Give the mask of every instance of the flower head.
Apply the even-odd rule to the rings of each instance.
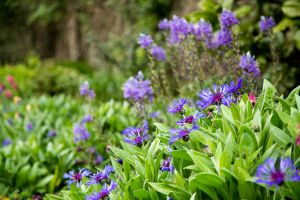
[[[77,188],[78,187],[82,184],[82,180],[84,177],[88,177],[91,173],[86,169],[83,168],[81,169],[77,172],[76,172],[73,170],[69,172],[64,174],[63,178],[68,180],[67,181],[67,182],[69,186],[74,183],[76,183]]]
[[[4,94],[7,99],[11,99],[13,95],[11,91],[7,89],[4,91]]]
[[[155,44],[154,44],[151,49],[151,53],[152,57],[158,61],[165,61],[166,59],[166,55],[165,50],[161,47]]]
[[[228,87],[228,93],[235,94],[239,95],[239,90],[241,89],[243,80],[241,79],[243,78],[239,78],[236,84],[234,84],[234,81],[231,81]]]
[[[173,104],[168,107],[168,112],[171,113],[183,113],[183,109],[184,105],[188,103],[188,100],[184,98],[180,98],[177,102],[176,99],[173,103]]]
[[[223,28],[228,28],[234,25],[239,23],[239,21],[236,17],[234,13],[230,11],[225,9],[225,11],[224,9],[220,16],[220,21],[222,29]]]
[[[86,123],[94,121],[93,120],[93,116],[89,115],[86,115],[86,117],[85,115],[81,121],[81,123]]]
[[[160,21],[158,26],[160,30],[165,30],[170,28],[170,24],[168,20],[166,19],[162,19],[164,20]]]
[[[87,129],[85,125],[86,124],[79,123],[81,124],[75,124],[73,129],[74,135],[74,142],[76,143],[81,140],[82,140],[86,141],[90,136],[90,134]]]
[[[230,93],[229,92],[229,86],[227,85],[223,85],[219,86],[215,85],[213,86],[213,90],[208,89],[204,89],[204,90],[200,92],[198,96],[200,99],[197,103],[197,105],[203,109],[204,109],[211,105],[216,105],[220,106],[222,104],[228,106],[229,106],[231,102],[233,102],[232,94]]]
[[[250,92],[248,98],[252,105],[253,107],[255,105],[256,101],[256,97],[254,93]]]
[[[299,133],[296,137],[296,141],[295,142],[297,146],[300,146],[300,135]]]
[[[194,124],[192,128],[182,127],[181,127],[177,129],[171,129],[170,132],[171,137],[169,141],[169,144],[173,144],[176,141],[180,139],[184,139],[182,140],[187,141],[189,140],[189,134],[193,131],[198,129],[199,128],[198,126]]]
[[[94,90],[89,88],[91,87],[90,86],[88,82],[86,80],[80,87],[80,95],[82,96],[91,97],[89,98],[94,98],[95,96]]]
[[[55,137],[57,134],[55,130],[49,130],[47,134],[47,136],[48,138]]]
[[[113,166],[112,168],[110,165],[106,165],[103,171],[99,172],[96,173],[92,175],[90,179],[87,183],[88,187],[89,186],[93,184],[102,184],[106,181],[110,179],[109,178],[110,173],[114,172]]]
[[[248,53],[242,55],[240,58],[239,66],[241,67],[244,73],[244,74],[251,75],[254,77],[258,77],[260,75],[260,71],[257,63],[254,56],[251,56],[250,52],[246,52]]]
[[[148,35],[141,33],[138,39],[138,43],[141,47],[141,48],[145,49],[150,46],[153,42],[153,40],[150,35]]]
[[[144,143],[143,142],[149,138],[149,135],[147,134],[148,130],[148,123],[149,122],[145,121],[142,127],[130,127],[123,130],[122,134],[125,136],[124,141],[131,144],[135,145],[140,146]]]
[[[205,115],[204,114],[197,111],[192,115],[190,115],[185,117],[176,123],[179,124],[177,125],[184,126],[186,124],[196,124],[197,121],[201,118],[205,117]]]
[[[11,140],[9,138],[5,139],[2,143],[2,146],[7,146],[11,144]]]
[[[213,30],[211,24],[202,19],[198,22],[198,23],[194,25],[194,33],[196,37],[197,40],[205,40],[203,39],[210,40],[213,36]]]
[[[150,80],[144,80],[144,76],[143,75],[140,71],[136,77],[130,77],[123,87],[123,94],[124,98],[128,99],[129,101],[138,102],[142,103],[147,99],[151,101],[153,100],[153,89],[152,89]]]
[[[26,129],[27,131],[31,131],[33,128],[33,124],[31,123],[27,123],[26,125]]]
[[[219,30],[217,34],[217,46],[230,46],[232,42],[233,39],[232,36],[231,30],[226,28],[222,28],[224,29]]]
[[[262,16],[261,17],[259,24],[259,25],[261,32],[266,33],[270,32],[271,29],[276,25],[272,17],[268,17]]]
[[[170,157],[166,159],[165,159],[161,165],[160,167],[161,171],[165,172],[164,171],[172,172],[174,171],[174,167],[171,162],[171,158]]]
[[[94,162],[95,165],[98,165],[104,161],[102,160],[104,160],[102,156],[98,154],[97,156],[96,154],[96,158]]]
[[[117,187],[117,183],[113,182],[111,182],[111,184],[109,186],[106,184],[103,186],[99,192],[94,192],[93,194],[86,196],[86,200],[103,200],[107,197],[108,197],[111,192],[112,191]]]
[[[293,161],[289,158],[281,158],[279,167],[275,167],[275,161],[271,159],[266,160],[263,164],[258,167],[256,174],[257,179],[256,182],[259,183],[263,183],[268,185],[269,186],[274,186],[272,185],[280,186],[284,184],[284,182],[289,181],[300,181],[300,177],[299,170],[297,170],[293,164]]]

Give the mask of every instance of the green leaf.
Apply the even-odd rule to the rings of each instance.
[[[192,161],[192,159],[189,155],[185,149],[181,149],[177,150],[172,150],[172,156],[175,158],[184,159],[182,160]]]
[[[212,169],[213,165],[212,161],[207,157],[207,155],[201,153],[196,151],[191,150],[187,150],[188,155],[190,156],[197,167],[201,170],[205,172],[211,172],[212,174],[213,170]]]
[[[134,196],[137,198],[141,199],[145,198],[146,199],[150,197],[150,195],[148,191],[144,189],[141,189],[133,191]]]
[[[300,85],[298,86],[293,90],[292,91],[288,96],[286,99],[286,100],[289,104],[290,106],[294,106],[295,104],[296,99],[295,101],[295,95],[298,94],[299,94],[300,90]]]
[[[158,131],[165,133],[168,133],[169,132],[169,128],[168,127],[161,123],[152,123],[157,127]]]
[[[299,17],[300,15],[300,2],[297,0],[287,0],[289,1],[285,1],[282,7],[282,10],[284,14],[290,17]]]
[[[225,182],[224,181],[221,177],[213,173],[201,172],[195,175],[190,178],[190,181],[197,181],[197,185],[198,184],[219,188],[223,187]]]

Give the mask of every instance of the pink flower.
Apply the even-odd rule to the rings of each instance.
[[[12,97],[12,92],[9,90],[5,90],[5,96],[7,99],[11,99]]]
[[[250,92],[249,96],[248,97],[249,101],[251,102],[252,106],[254,106],[256,102],[256,95],[255,97],[254,93]]]
[[[16,90],[17,89],[17,85],[16,84],[13,76],[12,75],[8,75],[6,78],[9,83],[10,84],[12,88]]]

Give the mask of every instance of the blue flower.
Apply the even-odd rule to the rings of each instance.
[[[125,136],[124,141],[131,144],[135,145],[140,146],[144,143],[143,142],[149,138],[149,135],[147,134],[148,130],[148,123],[149,122],[145,121],[142,127],[130,127],[123,130],[122,134]]]
[[[184,98],[180,98],[177,102],[176,99],[173,103],[173,104],[168,107],[168,112],[171,113],[183,113],[183,109],[184,105],[188,103],[188,100]]]
[[[55,130],[49,130],[47,136],[48,138],[55,137],[57,134]]]
[[[138,39],[138,43],[141,47],[142,48],[146,49],[148,47],[153,43],[153,41],[150,35],[148,35],[141,33]]]
[[[205,115],[204,114],[197,111],[192,115],[190,115],[185,117],[177,122],[178,125],[183,126],[186,124],[194,124],[201,118],[205,117]]]
[[[94,90],[90,89],[90,86],[88,82],[86,80],[80,87],[80,94],[81,96],[85,96],[90,98],[94,98],[95,96]]]
[[[117,186],[118,185],[114,182],[112,182],[109,187],[107,184],[104,185],[99,192],[94,192],[93,194],[86,196],[86,200],[102,200],[100,199],[104,200],[107,196],[108,197],[112,190],[113,191]]]
[[[90,115],[86,115],[86,117],[85,115],[81,121],[81,123],[85,123],[92,122],[93,121],[93,117]]]
[[[155,44],[154,44],[151,49],[151,53],[152,57],[158,61],[165,61],[166,59],[166,55],[165,50],[161,47]]]
[[[162,171],[165,172],[163,171],[173,172],[175,168],[174,167],[171,162],[171,158],[170,157],[168,158],[167,159],[163,161],[162,165],[160,167],[161,171]]]
[[[2,144],[4,147],[10,145],[11,144],[11,140],[8,138],[6,139],[2,142]]]
[[[230,11],[225,9],[225,11],[224,9],[220,16],[220,23],[222,28],[228,28],[234,25],[239,23],[239,20],[236,18],[235,14]]]
[[[81,169],[77,172],[76,172],[73,170],[69,172],[64,174],[63,177],[64,179],[68,179],[67,182],[69,186],[74,183],[76,183],[77,188],[78,187],[82,184],[82,180],[84,177],[88,177],[91,173],[86,169],[83,168]]]
[[[234,82],[235,81],[231,81],[228,87],[228,93],[239,95],[239,90],[241,89],[243,80],[242,78],[239,78],[236,84],[236,86]]]
[[[160,30],[166,30],[170,28],[170,25],[168,20],[166,19],[162,19],[164,20],[160,21],[158,26]]]
[[[269,33],[270,31],[276,24],[273,19],[274,18],[270,17],[261,16],[261,21],[260,19],[259,25],[261,32],[265,33]]]
[[[95,165],[98,165],[103,162],[104,159],[103,158],[101,155],[96,155],[96,158],[94,162]]]
[[[258,167],[256,174],[257,179],[256,182],[265,184],[269,186],[274,186],[272,185],[280,186],[284,184],[284,182],[289,181],[300,181],[300,171],[296,169],[294,165],[293,166],[293,161],[289,158],[281,158],[279,168],[276,168],[275,163],[275,161],[271,159],[266,160],[263,164]]]
[[[79,124],[75,124],[74,127],[73,132],[74,130],[74,142],[76,143],[81,140],[82,140],[86,141],[90,136],[90,134],[87,129],[85,125],[86,124],[81,124],[81,123]]]
[[[96,173],[91,176],[89,181],[86,184],[89,186],[93,184],[102,184],[106,181],[109,180],[109,175],[113,172],[114,172],[113,166],[112,168],[110,165],[106,165],[103,171],[99,172]]]
[[[217,44],[218,48],[220,46],[230,46],[232,42],[233,39],[232,36],[231,30],[227,29],[228,28],[224,28],[220,30],[219,31],[217,34]]]
[[[197,101],[197,105],[203,109],[204,109],[211,105],[216,105],[220,106],[222,104],[228,106],[229,106],[232,101],[233,101],[231,93],[228,93],[229,88],[228,85],[223,85],[219,86],[215,85],[213,86],[213,90],[208,89],[204,89],[204,90],[200,92],[198,96],[200,99],[201,100]]]
[[[33,124],[31,123],[27,123],[26,125],[26,129],[27,131],[31,131],[33,128]]]
[[[142,72],[139,72],[137,76],[135,77],[130,77],[123,87],[123,96],[130,101],[142,103],[147,99],[151,101],[153,100],[153,89],[152,89],[150,80],[144,80],[144,77]]]
[[[169,141],[169,144],[173,144],[176,141],[180,139],[184,139],[182,140],[187,141],[189,140],[189,134],[193,131],[199,129],[199,127],[198,126],[194,124],[192,128],[182,127],[181,127],[177,129],[171,129],[170,132],[171,137]]]
[[[246,52],[248,53],[242,55],[240,58],[239,66],[242,68],[244,74],[254,76],[252,77],[256,77],[260,76],[260,71],[257,63],[254,56],[251,56],[250,52]]]
[[[194,33],[196,37],[197,40],[211,40],[213,36],[213,30],[211,24],[202,19],[198,22],[198,23],[194,25]]]

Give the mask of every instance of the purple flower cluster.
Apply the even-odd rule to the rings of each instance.
[[[26,126],[26,131],[31,131],[33,128],[33,124],[31,123],[27,123]]]
[[[106,199],[104,198],[108,197],[112,190],[113,191],[117,186],[118,185],[114,182],[110,182],[112,183],[109,185],[105,184],[100,190],[99,192],[94,192],[93,194],[86,196],[86,200],[97,200]]]
[[[184,105],[188,103],[188,100],[184,98],[182,98],[177,101],[175,100],[172,105],[171,104],[168,108],[168,112],[171,113],[181,113],[181,115],[184,111],[183,109]]]
[[[50,138],[55,137],[57,134],[55,130],[49,130],[47,134],[47,137]]]
[[[130,77],[124,85],[123,88],[123,94],[124,98],[128,99],[129,101],[134,102],[142,103],[147,99],[151,101],[153,100],[153,89],[152,89],[150,80],[144,80],[144,76],[143,75],[140,71],[136,77]]]
[[[274,18],[270,17],[261,16],[260,22],[259,23],[259,27],[261,31],[262,32],[266,34],[270,32],[271,30],[276,24],[273,19]]]
[[[260,71],[257,63],[254,56],[251,56],[250,52],[246,52],[248,53],[242,55],[240,58],[239,66],[242,68],[243,72],[245,75],[249,75],[255,77],[255,78],[260,76]]]
[[[144,143],[143,142],[149,138],[149,135],[147,134],[148,130],[148,122],[146,121],[144,121],[144,123],[142,127],[130,127],[123,130],[122,135],[126,136],[124,138],[125,143],[126,142],[135,145],[140,146]]]
[[[198,97],[201,99],[197,101],[197,105],[201,108],[204,109],[210,106],[211,105],[217,105],[218,107],[222,104],[228,106],[232,103],[236,102],[235,94],[236,95],[238,95],[238,91],[242,86],[242,79],[239,79],[235,86],[234,82],[232,82],[228,85],[229,84],[220,85],[222,86],[213,85],[213,89],[205,89],[199,93]]]
[[[153,38],[152,40],[151,36],[141,33],[138,39],[138,43],[141,47],[141,48],[145,49],[150,46],[151,46],[152,42],[153,44]]]
[[[232,26],[237,24],[240,22],[231,11],[225,10],[220,14],[220,20],[221,28],[214,37],[213,29],[211,24],[201,19],[198,23],[194,24],[187,22],[184,18],[180,18],[174,15],[171,20],[163,19],[159,24],[159,29],[164,30],[168,30],[170,33],[167,39],[170,45],[178,44],[189,35],[193,36],[198,40],[205,41],[206,47],[210,49],[217,48],[223,46],[230,46],[233,40],[231,29]]]
[[[289,158],[280,158],[279,168],[276,167],[275,162],[273,159],[269,159],[264,162],[263,164],[258,167],[256,174],[257,179],[256,182],[258,183],[262,183],[267,185],[270,186],[276,185],[277,187],[282,185],[287,181],[300,181],[300,171],[296,169],[294,165],[292,160]]]
[[[90,134],[88,130],[87,131],[86,123],[92,122],[93,121],[93,117],[91,115],[87,115],[85,116],[84,116],[80,123],[75,124],[73,129],[74,135],[74,142],[76,143],[82,140],[85,141],[90,137]]]
[[[86,98],[91,98],[91,99],[95,97],[95,93],[93,89],[90,89],[90,86],[88,82],[86,80],[80,87],[80,95],[83,96],[88,97]]]
[[[114,172],[113,166],[112,168],[110,165],[106,165],[103,171],[99,172],[96,173],[91,175],[90,180],[86,183],[88,187],[89,186],[95,184],[102,184],[106,182],[110,182],[109,175],[113,172]]]
[[[166,159],[165,159],[161,165],[160,167],[161,171],[165,172],[163,171],[173,172],[175,168],[174,167],[171,162],[171,158],[170,157]]]
[[[166,60],[166,55],[165,51],[162,47],[155,44],[151,47],[151,53],[152,57],[156,59],[158,61],[162,61]]]
[[[64,174],[63,178],[67,179],[67,183],[69,186],[74,183],[76,183],[76,186],[79,187],[80,187],[82,183],[82,179],[85,177],[87,177],[92,173],[86,169],[83,168],[81,169],[77,172],[76,172],[73,170],[69,172]]]

